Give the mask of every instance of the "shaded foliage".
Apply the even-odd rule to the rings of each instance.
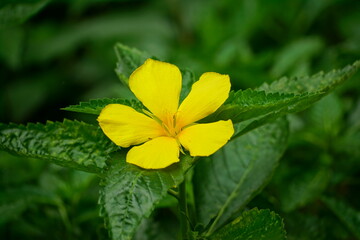
[[[178,239],[178,218],[173,197],[164,197],[167,190],[180,182],[189,165],[159,173],[165,179],[162,185],[151,181],[158,174],[139,171],[136,167],[124,165],[117,151],[122,155],[127,152],[117,147],[104,137],[96,125],[96,116],[107,103],[123,103],[141,111],[143,107],[134,97],[126,85],[130,73],[147,58],[152,57],[174,63],[182,69],[183,79],[182,100],[187,95],[193,82],[205,71],[230,74],[233,90],[225,105],[204,121],[231,118],[237,122],[235,138],[223,149],[208,159],[198,159],[195,169],[190,171],[187,179],[192,237],[201,239],[207,235],[211,239],[246,239],[262,232],[266,239],[283,239],[286,229],[288,239],[358,239],[360,151],[360,89],[357,59],[360,55],[359,13],[360,3],[352,0],[330,1],[249,0],[211,1],[204,2],[200,0],[169,1],[164,4],[145,1],[79,1],[5,0],[0,3],[0,148],[16,155],[0,152],[0,237],[6,239],[93,239],[108,239],[108,230],[113,237],[144,239]],[[56,166],[47,162],[98,174],[92,174]],[[288,116],[290,134],[287,130],[284,114]],[[130,186],[124,175],[136,180]],[[120,194],[132,187],[135,191],[128,194]],[[98,208],[106,219],[106,230]],[[96,207],[100,190],[101,196],[100,206]],[[124,214],[126,207],[134,216]],[[206,192],[205,188],[212,188],[214,192]],[[122,205],[125,200],[134,205]],[[16,123],[41,122],[25,125]],[[125,174],[120,174],[122,169],[128,169]],[[336,91],[326,95],[340,84]],[[285,151],[288,134],[289,146]],[[355,73],[351,80],[343,81]]]

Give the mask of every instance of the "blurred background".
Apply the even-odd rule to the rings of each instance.
[[[143,50],[163,60],[194,71],[197,77],[207,70],[231,75],[233,90],[251,88],[270,82],[284,76],[303,76],[342,67],[360,58],[360,0],[221,0],[182,0],[148,1],[143,0],[101,1],[75,0],[69,1],[33,0],[0,0],[0,122],[12,122],[16,123],[58,121],[68,118],[94,122],[94,117],[62,111],[62,107],[95,98],[114,97],[133,97],[128,89],[121,84],[114,71],[116,58],[113,48],[116,42]],[[360,77],[358,73],[333,93],[307,111],[289,117],[292,132],[289,146],[271,183],[250,205],[274,210],[283,216],[289,239],[356,239],[360,231],[336,212],[340,209],[350,209],[360,220]],[[106,239],[107,235],[97,209],[98,180],[96,176],[59,167],[36,160],[18,158],[0,151],[0,239],[47,239],[50,235],[55,239]]]

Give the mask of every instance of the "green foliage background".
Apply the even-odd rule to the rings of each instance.
[[[241,103],[242,96],[251,96],[255,99],[261,99],[261,91],[272,92],[282,87],[271,82],[285,75],[289,77],[311,75],[321,70],[327,71],[350,64],[360,57],[360,2],[351,0],[285,0],[267,1],[263,0],[221,1],[186,0],[150,1],[83,1],[7,0],[0,2],[0,122],[7,123],[45,122],[49,120],[47,131],[52,131],[52,126],[63,124],[63,131],[54,133],[71,138],[66,131],[67,125],[62,118],[76,119],[95,124],[94,117],[58,109],[94,98],[119,97],[133,98],[132,94],[118,79],[115,62],[114,44],[118,42],[144,50],[183,69],[191,68],[197,77],[206,70],[230,74],[234,90],[261,87],[253,91],[245,90],[232,97]],[[339,88],[306,111],[288,116],[291,131],[289,145],[269,183],[247,206],[273,210],[283,218],[288,239],[360,239],[360,130],[360,77],[358,73]],[[109,239],[97,205],[99,178],[95,175],[60,167],[37,160],[12,156],[0,151],[0,235],[2,239],[67,239]],[[176,235],[177,225],[174,202],[170,198],[162,201],[149,221],[142,224],[135,239],[170,239]],[[243,109],[242,119],[262,110],[254,99],[250,111]],[[101,148],[111,152],[113,147],[96,135],[91,135],[94,143],[102,143]],[[258,220],[253,209],[242,217],[256,224]],[[195,194],[202,196],[205,202],[208,197],[201,186],[194,185]],[[107,158],[99,153],[103,160],[91,166],[97,174]],[[193,177],[214,179],[197,171]],[[228,108],[222,108],[218,113],[226,119]],[[199,216],[204,220],[213,213],[204,211]],[[112,172],[115,179],[120,167],[114,165]],[[291,108],[278,112],[279,116],[292,112]],[[79,170],[84,163],[85,155],[79,157]],[[239,130],[245,132],[255,126],[250,124]],[[79,123],[77,129],[92,128]],[[249,176],[257,177],[255,168]],[[289,95],[286,104],[295,100]],[[258,214],[270,215],[265,209]],[[268,98],[270,104],[278,98]],[[112,182],[108,177],[102,183]],[[281,109],[282,105],[273,105]]]

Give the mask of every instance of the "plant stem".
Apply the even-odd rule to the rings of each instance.
[[[58,200],[60,201],[56,201],[56,205],[58,208],[59,213],[67,231],[67,234],[71,235],[72,224],[70,222],[68,215],[67,210],[63,202],[64,201]]]
[[[186,180],[185,180],[180,184],[179,189],[179,207],[180,215],[181,235],[181,239],[185,240],[189,240],[189,234],[188,236],[189,231],[188,212],[187,206],[186,191]]]
[[[178,200],[179,200],[179,193],[177,192],[173,189],[169,189],[168,191],[168,195],[169,194],[174,197]]]

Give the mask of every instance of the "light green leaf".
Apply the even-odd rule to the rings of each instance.
[[[213,114],[203,121],[211,121],[224,119],[231,119],[235,123],[241,122],[234,137],[237,137],[251,130],[276,119],[289,113],[293,113],[301,111],[307,108],[333,90],[338,85],[353,75],[360,68],[360,60],[340,70],[334,70],[326,74],[319,73],[310,77],[292,78],[283,78],[270,84],[264,84],[257,90],[251,90],[239,91],[231,94],[228,100]]]
[[[309,37],[305,38],[302,38],[295,41],[284,47],[279,53],[276,57],[275,62],[271,70],[270,69],[270,74],[275,77],[280,77],[289,72],[289,70],[293,69],[299,66],[301,62],[308,61],[313,56],[319,52],[324,47],[324,43],[322,41],[319,37]]]
[[[341,122],[343,115],[343,108],[341,100],[334,94],[330,94],[323,98],[310,109],[309,115],[310,125],[314,128],[313,132],[321,138],[325,138],[325,141],[328,141],[330,137],[335,137],[339,133],[341,126]]]
[[[125,240],[131,240],[137,228],[145,217],[149,217],[156,205],[167,193],[168,189],[178,185],[184,180],[184,173],[190,165],[188,163],[192,157],[185,156],[181,161],[181,163],[175,164],[167,168],[159,170],[149,170],[143,169],[131,164],[125,163],[125,156],[118,156],[117,163],[112,166],[106,173],[106,177],[102,180],[101,184],[102,188],[100,194],[101,215],[105,218],[106,224],[112,239]]]
[[[322,199],[325,203],[334,213],[343,223],[359,240],[360,238],[360,211],[357,211],[351,207],[346,203],[340,200],[334,198],[326,197],[322,198]]]
[[[0,6],[0,28],[7,26],[9,26],[22,23],[30,17],[35,14],[43,8],[48,2],[48,0],[39,0],[37,1],[30,1],[26,3],[25,2],[15,3],[8,3],[3,6]]]
[[[210,235],[218,227],[230,220],[238,211],[242,210],[251,199],[260,192],[270,179],[286,146],[288,134],[288,126],[287,121],[282,118],[273,123],[268,124],[228,143],[225,147],[220,150],[211,157],[206,159],[202,159],[196,166],[193,181],[198,220],[206,226],[212,219],[213,221],[208,231]]]
[[[360,61],[356,61],[356,62],[341,69],[331,71],[326,73],[320,72],[312,76],[296,77],[289,78],[285,77],[282,78],[269,84],[265,83],[258,89],[264,90],[268,93],[280,92],[281,93],[289,93],[298,94],[309,93],[326,94],[335,88],[335,87],[351,77],[355,73],[357,72],[360,67]]]
[[[286,234],[283,222],[280,216],[275,213],[268,210],[259,210],[255,208],[248,211],[243,212],[241,216],[236,219],[232,222],[213,234],[210,238],[210,240],[286,240]]]
[[[22,156],[47,160],[59,165],[73,168],[85,171],[98,173],[106,166],[106,162],[109,158],[110,153],[118,149],[118,147],[108,140],[98,127],[81,122],[66,120],[62,123],[49,121],[45,124],[35,124],[31,123],[25,126],[24,125],[10,124],[9,125],[0,123],[0,149]]]
[[[236,92],[231,92],[229,97],[222,107],[221,107],[213,114],[204,121],[210,121],[231,119],[235,123],[241,122],[264,115],[276,113],[280,116],[293,111],[295,106],[302,102],[308,102],[312,103],[320,98],[315,95],[306,93],[298,95],[282,93],[270,93],[268,94],[264,91],[248,89],[246,90],[240,90]]]
[[[99,115],[101,111],[106,105],[111,104],[121,104],[129,106],[141,112],[141,110],[145,108],[140,102],[135,100],[119,99],[113,99],[106,98],[102,99],[97,99],[91,100],[88,102],[81,102],[77,105],[71,105],[61,109],[63,110],[76,112],[92,114]]]

